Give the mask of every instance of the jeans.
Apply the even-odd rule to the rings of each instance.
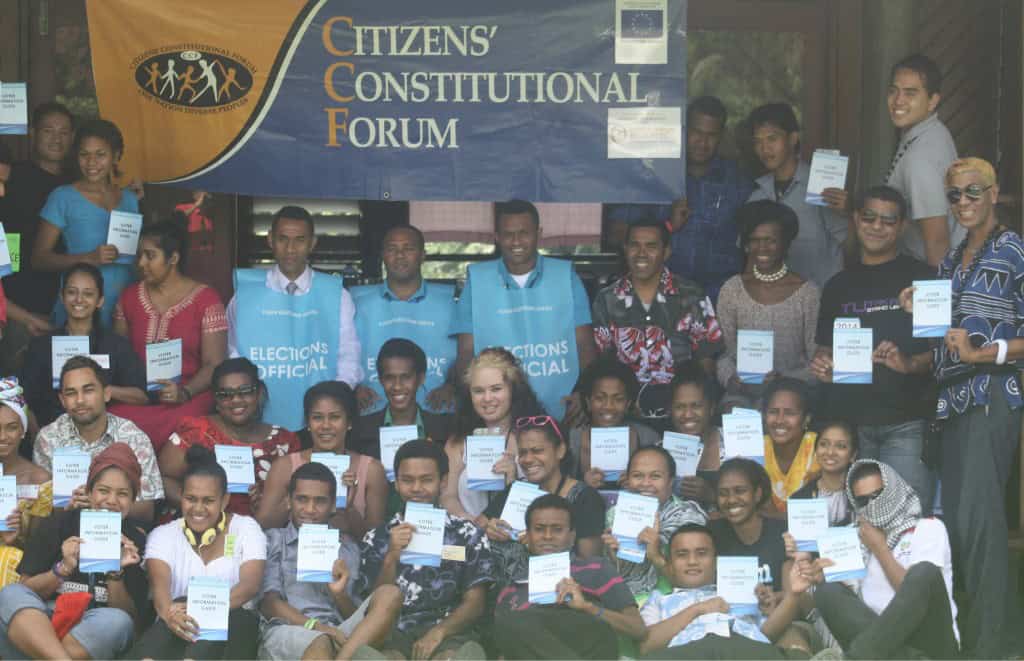
[[[566,608],[539,606],[532,606],[526,610],[509,612],[496,617],[493,635],[497,647],[504,659],[618,659],[617,637],[610,626],[588,614],[582,613]]]
[[[120,609],[109,607],[101,607],[86,610],[80,621],[68,632],[90,655],[94,659],[108,659],[116,657],[128,647],[132,639],[134,623],[130,615]],[[6,660],[28,658],[10,640],[7,633],[16,614],[24,609],[31,608],[45,613],[48,617],[52,616],[52,608],[33,591],[22,584],[12,584],[0,591],[0,657]]]
[[[737,634],[724,638],[714,634],[709,634],[694,642],[658,650],[642,657],[643,659],[660,660],[722,660],[735,661],[740,660],[805,659],[809,656],[801,650],[795,649],[784,650],[771,644],[752,640]]]
[[[842,583],[827,583],[817,587],[814,597],[816,606],[834,636],[842,646],[848,659],[904,659],[909,658],[956,659],[958,654],[947,590],[940,569],[930,562],[921,562],[909,567],[900,587],[880,615],[870,609],[858,596]]]
[[[934,498],[930,471],[921,459],[926,428],[925,421],[918,419],[890,425],[858,425],[858,458],[874,459],[890,465],[917,493],[925,516],[931,511]]]

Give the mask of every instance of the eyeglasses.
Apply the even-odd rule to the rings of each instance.
[[[259,390],[259,385],[255,384],[251,384],[234,389],[224,389],[214,391],[214,397],[219,401],[227,401],[232,399],[237,396],[240,397],[247,397],[256,394]]]
[[[956,204],[960,202],[964,195],[971,201],[977,201],[981,199],[982,195],[992,187],[992,185],[982,187],[980,184],[972,183],[961,189],[956,187],[951,187],[947,189],[946,194],[947,199],[950,204]]]
[[[869,225],[873,225],[879,218],[885,226],[893,227],[899,223],[901,219],[899,216],[883,214],[879,214],[872,210],[861,210],[858,215],[860,222]]]
[[[565,440],[555,419],[548,415],[542,416],[534,416],[518,418],[515,423],[515,429],[518,431],[525,428],[541,428],[550,425],[560,440],[564,444]]]
[[[858,496],[854,496],[854,503],[858,509],[866,507],[871,502],[880,496],[883,491],[884,487],[871,493]]]

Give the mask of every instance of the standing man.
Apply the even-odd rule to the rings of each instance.
[[[725,280],[743,270],[742,255],[737,246],[738,230],[734,221],[735,212],[748,198],[752,190],[752,183],[733,161],[719,157],[718,150],[727,122],[727,111],[723,103],[715,96],[700,96],[687,105],[686,197],[672,205],[609,205],[608,219],[629,224],[642,221],[669,221],[672,229],[671,254],[667,266],[673,273],[699,284],[712,301],[716,301],[719,290]]]
[[[674,275],[665,265],[672,252],[668,229],[661,223],[647,222],[630,225],[627,231],[624,250],[628,273],[617,281],[601,290],[595,298],[592,308],[594,335],[599,350],[613,352],[617,359],[632,369],[642,387],[638,402],[642,415],[655,423],[666,420],[671,398],[670,384],[677,366],[691,359],[697,359],[708,374],[715,374],[714,359],[723,349],[722,335],[711,303],[697,284]]]
[[[458,339],[457,375],[461,376],[475,352],[493,346],[506,347],[519,359],[538,398],[551,415],[561,418],[565,410],[563,401],[572,391],[579,374],[596,356],[588,297],[571,262],[538,255],[538,244],[541,234],[538,210],[531,202],[514,200],[495,205],[495,239],[501,258],[470,265],[451,329]]]
[[[851,265],[829,280],[823,291],[816,334],[817,350],[811,364],[811,372],[825,384],[826,419],[845,419],[857,425],[859,458],[879,460],[891,466],[912,486],[925,510],[930,510],[932,492],[928,471],[921,458],[930,404],[928,367],[931,361],[931,350],[927,340],[912,338],[912,319],[899,305],[899,293],[917,280],[933,279],[935,271],[926,264],[899,252],[899,243],[906,225],[906,204],[902,195],[890,186],[876,186],[866,192],[854,216],[860,254],[859,263]],[[875,346],[872,384],[832,384],[832,343],[834,326],[837,318],[857,318],[862,328],[872,328]]]
[[[425,351],[427,360],[424,388],[417,389],[416,401],[435,413],[450,410],[454,403],[454,385],[448,380],[456,358],[456,340],[448,333],[455,310],[454,289],[452,285],[429,282],[422,278],[421,269],[425,255],[425,241],[420,229],[410,226],[394,227],[385,234],[382,244],[382,254],[386,272],[386,282],[352,288],[352,295],[356,305],[356,325],[362,353],[361,366],[366,376],[356,391],[362,413],[371,413],[383,409],[386,403],[375,359],[385,342],[394,338],[408,338]]]
[[[31,262],[31,252],[40,220],[39,214],[50,192],[67,181],[63,168],[73,138],[73,117],[68,109],[60,103],[47,102],[33,109],[29,131],[31,147],[31,160],[11,164],[5,194],[0,196],[0,219],[7,235],[17,234],[20,257],[19,271],[3,278],[2,284],[9,303],[9,321],[0,357],[0,364],[9,374],[16,370],[16,357],[31,337],[51,330],[48,320],[53,309],[60,281],[60,274],[33,270]],[[15,247],[10,240],[9,245],[13,253]]]
[[[942,75],[936,63],[922,54],[913,54],[893,65],[888,94],[888,108],[892,122],[900,133],[900,140],[886,176],[886,183],[900,191],[907,200],[911,222],[903,238],[902,247],[905,252],[935,267],[939,265],[950,248],[958,245],[967,232],[957,224],[945,198],[945,173],[957,156],[956,147],[949,131],[935,113],[939,103]]]
[[[246,357],[259,367],[260,377],[266,385],[269,397],[262,412],[264,422],[295,430],[303,428],[302,392],[322,380],[340,380],[354,386],[362,380],[362,371],[359,365],[360,347],[354,324],[354,305],[340,278],[313,271],[308,258],[317,244],[313,218],[306,209],[286,205],[274,215],[268,240],[276,265],[268,271],[257,269],[236,269],[235,274],[235,295],[227,306],[230,357]]]
[[[784,204],[792,209],[798,217],[799,230],[788,251],[788,265],[792,270],[821,287],[841,268],[843,245],[846,239],[848,222],[846,218],[847,191],[829,187],[822,192],[828,207],[809,204],[806,200],[810,171],[809,165],[800,158],[800,128],[792,107],[784,102],[762,105],[752,111],[748,121],[753,138],[753,149],[761,164],[768,172],[756,180],[756,187],[749,200],[770,200]]]

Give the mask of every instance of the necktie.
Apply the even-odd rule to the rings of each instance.
[[[299,288],[295,282],[289,282],[286,287],[286,291],[288,295],[294,296]]]

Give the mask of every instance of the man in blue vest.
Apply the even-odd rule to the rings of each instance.
[[[538,210],[531,202],[515,200],[495,205],[495,239],[501,258],[469,266],[465,287],[459,299],[451,333],[458,338],[457,375],[461,374],[475,352],[492,346],[505,346],[520,360],[531,385],[550,414],[560,418],[565,412],[565,405],[579,374],[596,356],[588,297],[570,262],[538,255],[538,244],[541,234]]]
[[[423,349],[427,358],[426,380],[416,395],[417,402],[435,412],[450,410],[454,399],[454,389],[447,378],[454,364],[456,353],[456,340],[448,334],[455,309],[453,285],[428,282],[422,278],[421,269],[425,254],[424,235],[414,226],[398,226],[388,231],[382,241],[382,256],[386,271],[386,281],[380,284],[359,286],[351,290],[356,306],[356,325],[362,352],[361,366],[367,378],[355,389],[362,413],[371,413],[383,409],[386,403],[375,359],[384,343],[393,338],[407,338]]]
[[[246,357],[257,365],[270,397],[263,408],[263,421],[294,430],[304,427],[302,402],[304,391],[322,380],[340,380],[354,386],[363,379],[359,363],[360,347],[354,324],[354,305],[340,278],[313,271],[308,259],[317,243],[312,215],[300,206],[285,206],[274,215],[268,240],[276,262],[272,270],[236,269],[235,274],[235,295],[228,305],[229,351],[232,357]]]

